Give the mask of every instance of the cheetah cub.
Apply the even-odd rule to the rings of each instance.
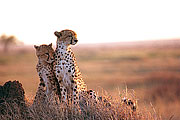
[[[36,54],[38,58],[38,63],[36,67],[36,69],[39,75],[40,79],[40,83],[35,97],[35,101],[33,102],[42,102],[42,100],[50,102],[54,102],[54,100],[58,101],[60,97],[59,86],[58,82],[56,78],[53,70],[54,58],[54,51],[52,47],[52,43],[48,45],[42,45],[38,46],[34,45],[34,47],[36,50]]]
[[[62,97],[62,101],[66,102],[64,103],[69,103],[71,100],[73,105],[78,105],[81,98],[81,94],[86,93],[84,92],[88,90],[87,89],[86,85],[83,80],[82,77],[81,73],[77,64],[75,56],[70,47],[71,45],[75,45],[78,42],[76,33],[74,31],[70,30],[62,30],[61,32],[57,32],[57,31],[54,33],[57,38],[57,44],[55,52],[55,63],[54,70],[57,78],[60,85],[60,89]]]

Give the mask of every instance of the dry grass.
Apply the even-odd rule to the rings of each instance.
[[[129,106],[123,102],[122,103],[122,98],[126,96],[131,96],[132,100],[135,100],[133,93],[125,91],[121,94],[119,94],[113,97],[109,93],[102,91],[101,92],[103,100],[96,103],[91,102],[89,105],[84,107],[83,112],[81,111],[77,111],[77,107],[75,108],[71,106],[72,105],[67,106],[61,103],[62,104],[55,104],[39,103],[33,106],[33,105],[27,102],[28,109],[25,112],[29,114],[22,114],[21,110],[17,104],[13,104],[7,103],[5,102],[0,104],[0,107],[4,106],[5,108],[5,113],[4,111],[2,115],[0,112],[0,118],[1,120],[12,119],[20,120],[24,119],[39,120],[65,120],[70,119],[85,120],[83,119],[90,120],[107,120],[111,119],[116,120],[127,120],[125,119],[132,120],[161,120],[161,118],[153,109],[153,108],[148,109],[144,108],[142,109],[138,109],[135,111],[132,110],[130,106]],[[106,99],[108,101],[103,101]]]
[[[176,120],[180,119],[180,115],[179,111],[180,107],[179,97],[180,65],[180,42],[177,40],[175,43],[171,42],[165,42],[162,44],[155,43],[148,45],[146,43],[140,44],[132,43],[124,46],[123,44],[101,45],[94,46],[94,45],[84,47],[83,45],[75,46],[73,49],[76,55],[77,60],[83,76],[86,83],[89,89],[93,89],[97,91],[99,87],[103,88],[103,89],[108,91],[110,95],[117,96],[113,94],[115,94],[119,91],[123,91],[127,86],[130,91],[133,89],[136,93],[136,97],[138,101],[138,106],[140,110],[145,111],[157,111],[154,113],[162,115],[162,119],[171,119]],[[22,48],[16,52],[12,52],[8,54],[4,55],[3,53],[0,53],[0,84],[4,84],[7,80],[18,80],[22,83],[26,93],[26,95],[32,104],[32,99],[36,92],[39,81],[35,68],[37,60],[33,47],[28,49]],[[149,116],[157,116],[150,114],[149,112]]]

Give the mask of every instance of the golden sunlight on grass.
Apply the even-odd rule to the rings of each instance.
[[[179,111],[180,107],[180,93],[179,95],[180,85],[180,43],[178,40],[173,42],[169,41],[157,42],[132,43],[126,44],[95,45],[80,45],[73,48],[76,58],[84,79],[89,89],[93,89],[98,91],[99,95],[106,97],[112,104],[111,108],[107,108],[99,103],[91,108],[88,114],[93,118],[94,114],[100,119],[109,117],[113,119],[123,118],[125,114],[130,119],[136,118],[141,119],[169,119],[178,120],[180,117]],[[9,54],[0,53],[0,83],[1,85],[10,80],[18,80],[23,85],[28,103],[31,106],[39,81],[38,75],[35,68],[37,61],[33,47],[24,47],[20,48],[12,49]],[[121,103],[122,98],[127,95],[131,99],[137,100],[138,107],[137,110],[136,115],[130,113],[128,108]],[[44,119],[50,119],[55,113],[55,116],[60,116],[61,111],[54,113],[53,109],[61,109],[59,108],[51,108],[45,111],[41,110]],[[82,120],[82,116],[71,114],[70,118],[74,116]],[[37,116],[31,107],[30,109],[33,117]],[[128,95],[125,94],[126,88],[127,87]],[[101,89],[104,91],[109,91],[102,94]],[[47,112],[51,114],[51,116],[46,116]],[[44,105],[42,107],[50,107]],[[83,117],[87,117],[86,113]]]

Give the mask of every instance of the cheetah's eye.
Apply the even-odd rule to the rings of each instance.
[[[49,56],[49,53],[44,53],[48,56]]]

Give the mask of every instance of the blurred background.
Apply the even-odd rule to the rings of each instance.
[[[179,1],[175,1],[153,0],[149,1],[139,0],[135,1],[131,0],[121,1],[122,0],[108,2],[100,0],[98,1],[93,0],[88,2],[78,0],[74,1],[70,0],[65,1],[53,0],[50,2],[40,0],[38,1],[33,0],[29,1],[18,0],[14,1],[7,0],[5,1],[0,1],[0,12],[1,16],[0,23],[0,86],[10,80],[19,80],[22,84],[25,90],[27,97],[31,98],[34,96],[38,86],[39,80],[36,70],[37,59],[33,45],[48,44],[53,43],[55,49],[56,39],[53,33],[65,29],[72,29],[77,33],[79,42],[78,45],[73,46],[73,50],[84,79],[89,89],[97,89],[102,88],[111,94],[120,93],[127,88],[130,91],[134,91],[140,108],[148,108],[152,104],[156,111],[162,115],[162,118],[167,118],[180,119],[180,32]]]

